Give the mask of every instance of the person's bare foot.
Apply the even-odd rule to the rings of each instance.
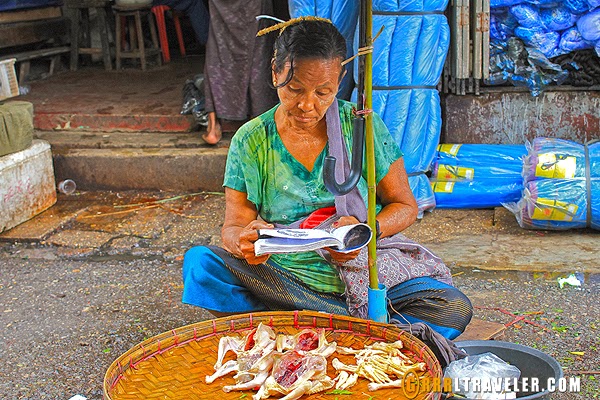
[[[208,114],[209,119],[209,123],[207,128],[207,132],[201,137],[206,143],[211,145],[215,145],[221,140],[222,136],[221,126],[216,116],[216,112],[212,112]]]

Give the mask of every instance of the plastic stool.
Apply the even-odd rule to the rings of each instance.
[[[165,20],[165,12],[171,9],[169,6],[163,5],[152,6],[152,12],[154,13],[157,23],[160,41],[164,62],[170,62],[170,53]],[[179,16],[176,12],[173,12],[173,19],[179,45],[180,52],[182,56],[186,56],[185,44],[183,38]]]

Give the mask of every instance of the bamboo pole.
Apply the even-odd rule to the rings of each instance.
[[[368,223],[374,233],[376,230],[376,187],[373,119],[372,113],[367,113],[365,123],[365,145],[367,168],[368,202]],[[372,110],[372,80],[373,76],[372,63],[372,52],[368,52],[365,57],[364,70],[364,81],[365,109]],[[369,285],[371,289],[379,289],[378,277],[376,263],[377,258],[376,253],[376,238],[374,234],[368,246]],[[362,0],[366,3],[363,8],[365,15],[366,46],[373,46],[372,17],[372,0]]]

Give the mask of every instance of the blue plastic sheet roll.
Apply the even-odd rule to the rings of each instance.
[[[529,145],[530,149],[528,155],[524,158],[523,173],[524,181],[529,181],[543,179],[561,179],[582,178],[586,178],[586,168],[589,168],[589,176],[600,178],[600,142],[590,144],[588,147],[588,155],[589,159],[586,161],[585,146],[568,140],[551,138],[536,138]]]
[[[525,145],[505,145],[483,144],[441,144],[438,148],[436,163],[469,167],[486,166],[490,167],[495,166],[502,170],[509,171],[510,175],[515,172],[521,173],[523,158],[527,153],[527,149]]]
[[[514,212],[521,227],[531,229],[564,230],[578,228],[584,228],[588,226],[594,229],[600,229],[600,179],[591,179],[589,197],[587,191],[587,184],[584,178],[574,179],[545,179],[527,182],[523,196],[516,205],[506,207]]]
[[[520,199],[523,186],[521,180],[484,179],[472,181],[457,181],[453,182],[431,181],[435,196],[437,208],[451,208],[455,209],[470,208],[490,208],[501,206],[502,203],[515,202]]]
[[[451,144],[441,144],[438,148],[436,161],[432,167],[431,181],[437,208],[487,208],[500,206],[506,202],[515,202],[520,198],[522,189],[522,159],[528,151],[524,145]]]
[[[523,173],[524,188],[522,198],[517,202],[510,202],[504,205],[514,213],[522,228],[558,230],[589,227],[600,230],[600,141],[584,145],[563,139],[545,138],[536,138],[528,146],[528,155],[524,158]]]

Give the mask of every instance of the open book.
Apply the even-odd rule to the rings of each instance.
[[[347,253],[360,249],[368,244],[372,236],[372,231],[368,225],[360,223],[361,224],[348,225],[329,230],[315,229],[262,229],[258,230],[259,238],[255,243],[255,254],[257,255],[276,253],[289,253],[310,251],[327,247],[331,247],[337,251]]]

